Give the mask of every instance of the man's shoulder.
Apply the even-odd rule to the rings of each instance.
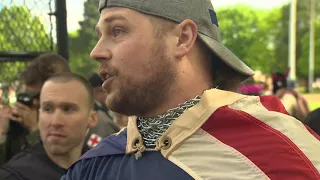
[[[7,163],[2,166],[6,168],[7,169],[15,169],[24,168],[22,169],[31,168],[29,169],[35,168],[31,165],[35,164],[33,162],[37,161],[38,158],[36,158],[37,154],[39,154],[42,149],[42,144],[39,142],[34,145],[30,146],[24,150],[12,157]]]
[[[90,150],[80,157],[80,159],[76,162],[69,168],[67,173],[62,179],[62,180],[67,179],[81,179],[79,174],[89,172],[92,168],[92,171],[96,171],[95,167],[102,163],[103,164],[108,164],[110,158],[115,155],[125,155],[126,150],[127,138],[127,130],[128,129],[124,128],[119,132],[117,133],[107,137],[102,140],[97,146]]]
[[[22,179],[12,172],[11,172],[8,170],[2,167],[0,169],[0,179],[3,180],[24,180]]]
[[[217,122],[221,120],[225,122],[231,121],[235,121],[231,126],[242,121],[242,120],[246,120],[249,122],[255,122],[266,123],[268,124],[272,122],[276,124],[278,123],[282,124],[285,123],[295,122],[296,119],[288,115],[286,110],[280,99],[274,96],[246,96],[241,98],[234,102],[224,106],[217,108],[211,115],[208,119],[207,124],[213,121]],[[234,128],[242,128],[246,129],[247,127],[240,126]],[[293,124],[300,126],[298,124],[294,123]]]
[[[40,179],[44,179],[48,180],[60,178],[65,172],[65,171],[50,160],[44,149],[43,144],[40,142],[29,147],[20,153],[15,156],[8,162],[2,166],[2,168],[10,172],[16,177],[20,177],[20,179],[33,179],[35,180]]]
[[[127,138],[127,129],[125,128],[119,132],[115,134],[109,136],[105,138],[94,148],[85,153],[83,156],[81,156],[80,160],[97,157],[102,156],[114,155],[119,154],[124,154],[126,150]]]
[[[307,139],[313,140],[314,137],[304,125],[292,116],[289,116],[285,108],[279,99],[274,96],[248,96],[238,100],[226,106],[222,106],[215,110],[201,128],[206,131],[214,137],[223,141],[231,140],[235,142],[245,134],[249,136],[244,138],[243,143],[249,143],[246,141],[254,140],[256,144],[251,142],[250,145],[254,146],[265,140],[272,137],[274,147],[280,145],[283,143],[292,142],[296,144],[302,143],[300,136],[303,136]],[[309,141],[318,145],[319,141]],[[304,143],[305,145],[309,143]]]
[[[10,161],[8,161],[8,163],[22,160],[27,160],[31,158],[37,154],[41,151],[42,152],[44,152],[41,142],[39,142],[33,145],[28,146],[28,147],[19,153],[12,157]]]
[[[19,174],[22,172],[31,172],[37,167],[33,166],[33,162],[37,161],[34,155],[34,154],[39,148],[40,143],[29,147],[21,152],[17,154],[13,157],[5,164],[0,168],[0,179],[9,180],[20,180],[25,179]]]
[[[259,168],[270,177],[275,177],[279,174],[288,179],[293,176],[292,173],[296,172],[308,179],[314,179],[315,175],[313,172],[319,172],[320,158],[315,155],[320,147],[319,137],[311,131],[295,118],[286,114],[285,110],[278,98],[271,96],[258,97],[256,96],[248,96],[228,105],[218,108],[203,125],[198,135],[192,138],[197,138],[197,144],[201,140],[205,142],[214,142],[210,150],[214,149],[215,153],[220,152],[223,154],[233,154],[233,158],[243,159],[238,163],[250,162],[255,167]],[[273,160],[281,158],[281,163]],[[286,166],[285,170],[281,169]],[[293,168],[292,164],[296,164]]]

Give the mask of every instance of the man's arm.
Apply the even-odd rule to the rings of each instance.
[[[6,170],[7,169],[0,168],[0,179],[3,180],[24,180],[18,177],[12,173]]]

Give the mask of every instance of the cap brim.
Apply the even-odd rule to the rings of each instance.
[[[255,75],[254,71],[243,62],[235,55],[228,49],[219,42],[215,40],[212,38],[200,33],[198,33],[199,37],[208,47],[216,55],[225,63],[237,72],[241,74],[246,76],[244,80],[251,76]]]

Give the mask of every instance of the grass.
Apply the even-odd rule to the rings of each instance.
[[[320,102],[310,102],[308,103],[309,105],[310,111],[312,111],[318,108],[320,108]]]

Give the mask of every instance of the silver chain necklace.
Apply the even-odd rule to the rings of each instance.
[[[188,109],[192,107],[197,104],[200,100],[202,96],[197,96],[194,98],[189,100],[182,104],[178,105],[178,107],[168,110],[166,114],[155,116],[157,117],[144,118],[146,117],[138,117],[137,120],[137,126],[142,136],[146,148],[155,148],[156,146],[156,141],[159,140],[162,135],[171,125],[175,119],[176,119]]]

